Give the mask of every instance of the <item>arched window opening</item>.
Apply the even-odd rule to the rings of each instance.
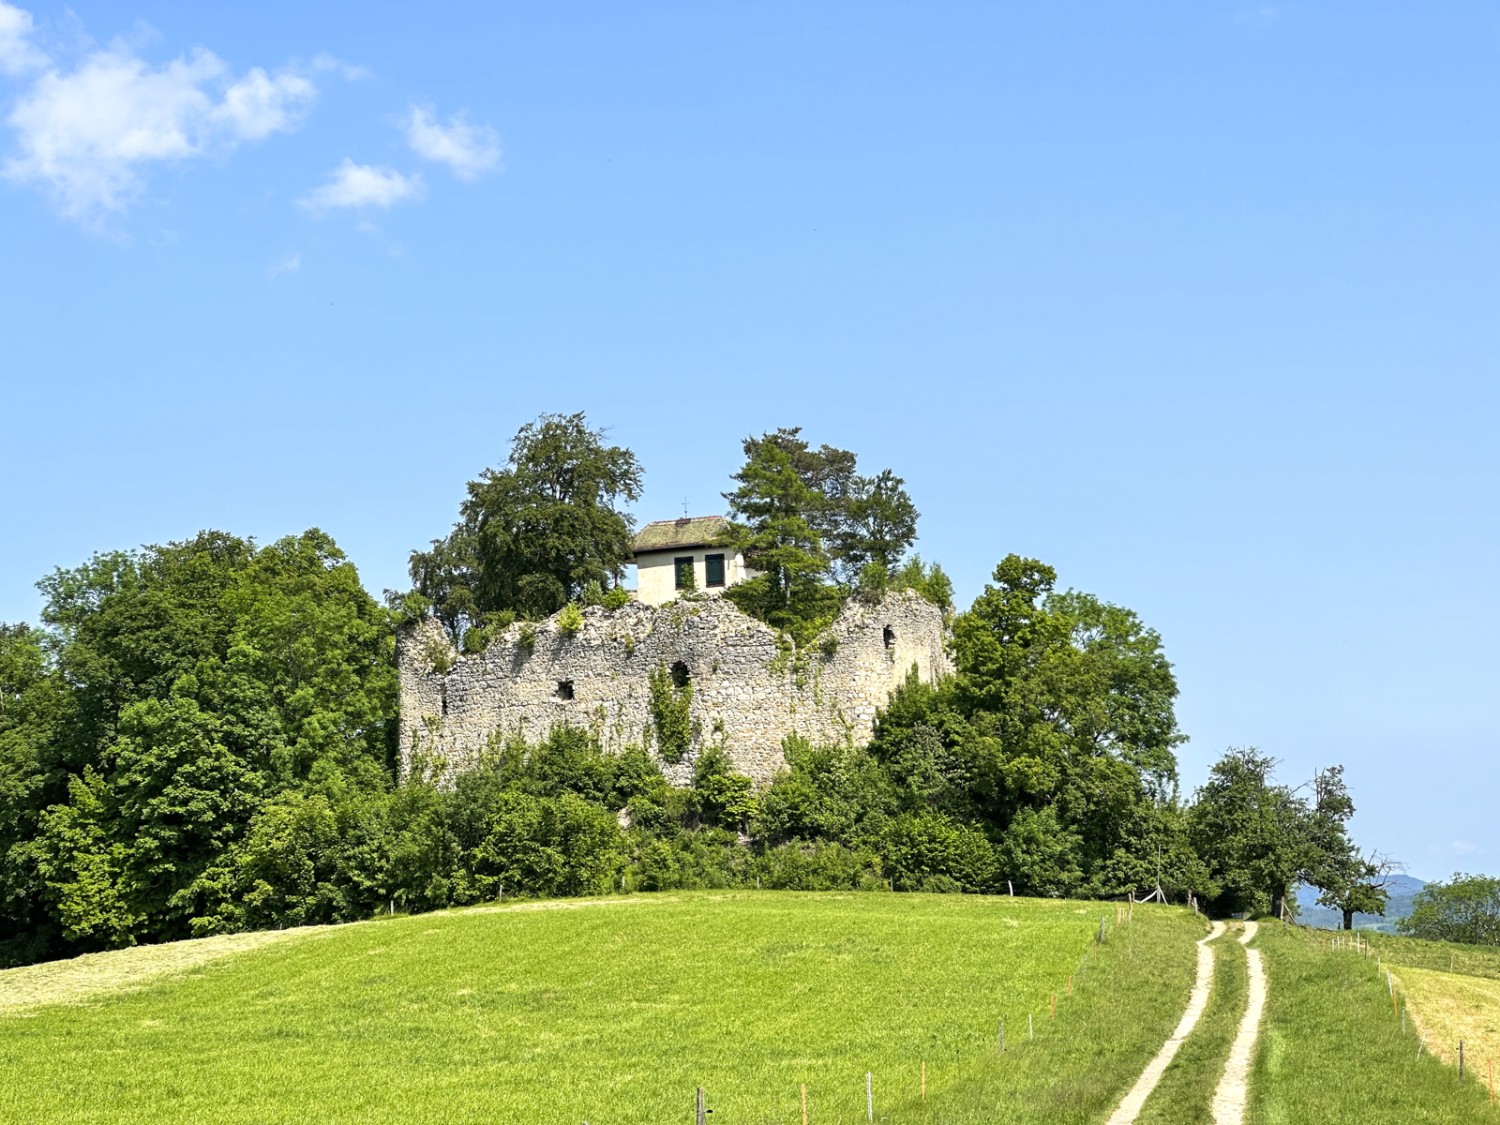
[[[679,689],[684,688],[688,685],[691,679],[691,674],[686,664],[680,660],[672,664],[670,671],[673,686]]]
[[[895,630],[888,625],[883,628],[883,641],[884,647],[888,649],[894,646],[896,638]]]

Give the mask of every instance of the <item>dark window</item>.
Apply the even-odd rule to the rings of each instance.
[[[889,626],[885,626],[883,632],[883,643],[886,648],[890,648],[894,645],[896,637],[894,629]]]
[[[684,662],[678,661],[671,666],[670,673],[674,687],[681,689],[687,686],[690,681],[690,671]]]
[[[705,569],[706,573],[705,582],[706,587],[723,587],[725,583],[725,554],[710,554],[705,556]]]
[[[677,590],[690,590],[694,588],[694,557],[674,557],[675,584]]]
[[[574,699],[574,686],[573,681],[568,680],[557,681],[556,695],[559,700],[570,701]]]
[[[449,706],[447,688],[446,683],[440,686],[440,707],[442,716],[448,716]]]

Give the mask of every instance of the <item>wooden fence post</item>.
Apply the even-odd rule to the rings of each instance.
[[[703,1087],[698,1087],[696,1091],[696,1125],[706,1125],[706,1116],[705,1095]]]

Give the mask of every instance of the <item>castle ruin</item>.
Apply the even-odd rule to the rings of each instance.
[[[398,641],[401,771],[408,776],[419,754],[424,766],[449,777],[475,765],[491,741],[518,734],[535,741],[560,723],[588,728],[611,753],[637,743],[656,749],[649,679],[656,668],[668,669],[678,687],[691,683],[692,744],[680,762],[660,761],[664,774],[676,785],[690,781],[694,756],[706,745],[721,742],[735,767],[763,785],[784,767],[783,740],[797,734],[816,744],[860,743],[871,736],[877,712],[912,671],[930,683],[951,672],[942,610],[913,592],[903,590],[872,604],[853,598],[812,646],[796,651],[777,630],[747,615],[725,598],[692,595],[657,607],[636,601],[616,610],[584,608],[581,627],[570,632],[556,615],[540,623],[517,623],[500,632],[483,652],[467,656],[457,651],[438,622],[430,618],[404,630]]]

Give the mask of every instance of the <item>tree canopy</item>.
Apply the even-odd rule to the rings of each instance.
[[[813,449],[796,428],[784,428],[744,440],[745,465],[732,477],[739,487],[725,494],[733,523],[727,545],[743,551],[748,565],[758,576],[728,592],[730,597],[744,609],[804,642],[832,619],[844,595],[873,567],[869,580],[883,586],[898,569],[915,538],[918,513],[900,478],[888,469],[872,477],[858,475],[856,454],[826,445]]]
[[[969,609],[951,620],[955,675],[935,684],[910,677],[881,710],[868,745],[786,743],[786,770],[761,790],[735,771],[729,731],[695,747],[693,690],[659,668],[653,680],[655,744],[606,755],[591,732],[562,724],[531,740],[499,737],[475,769],[439,783],[419,772],[398,782],[393,757],[397,696],[393,631],[407,612],[433,610],[466,646],[510,618],[547,613],[575,601],[618,607],[629,596],[615,585],[632,546],[626,505],[641,493],[637,460],[575,415],[547,415],[519,430],[506,465],[471,481],[453,533],[410,558],[415,590],[396,613],[375,603],[334,541],[316,528],[265,546],[218,530],[137,551],[106,552],[44,578],[41,626],[0,624],[0,964],[190,935],[368,917],[377,910],[426,910],[510,895],[749,885],[1111,896],[1157,888],[1176,898],[1196,892],[1212,912],[1281,910],[1297,881],[1311,882],[1349,918],[1383,907],[1385,861],[1356,848],[1348,831],[1355,804],[1336,765],[1296,789],[1276,781],[1274,760],[1254,749],[1227,752],[1189,805],[1178,794],[1176,680],[1159,635],[1130,610],[1058,584],[1055,570],[1039,560],[1006,555]],[[910,554],[918,512],[891,470],[862,477],[853,452],[806,443],[795,428],[748,439],[730,503],[734,537],[761,575],[725,594],[805,644],[851,594],[874,599],[892,587],[913,589],[950,612],[953,588],[940,568]],[[1410,929],[1451,940],[1496,941],[1500,881],[1459,875],[1424,892]],[[689,784],[669,786],[659,763],[681,766]]]
[[[517,430],[504,468],[486,470],[468,484],[459,519],[449,534],[410,556],[409,572],[415,587],[457,639],[465,628],[498,614],[535,618],[556,612],[594,583],[606,589],[618,583],[631,553],[633,520],[620,505],[640,498],[642,469],[630,449],[607,444],[604,430],[590,428],[582,414],[547,414]]]
[[[267,546],[211,531],[184,542],[102,555],[43,579],[45,631],[8,628],[0,635],[0,840],[6,877],[2,931],[31,949],[44,949],[60,938],[86,948],[188,935],[210,892],[198,880],[245,831],[264,802],[290,790],[340,791],[386,786],[393,751],[396,687],[389,616],[365,593],[352,566],[325,533],[315,530]]]
[[[1423,887],[1415,897],[1411,914],[1397,922],[1398,929],[1405,935],[1430,940],[1473,944],[1500,945],[1500,878],[1458,873],[1446,882],[1432,882]]]

